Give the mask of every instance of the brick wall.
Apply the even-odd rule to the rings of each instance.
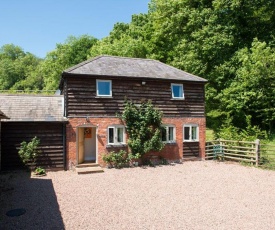
[[[107,144],[107,130],[108,126],[122,124],[121,120],[117,118],[99,117],[101,118],[89,118],[88,120],[85,118],[70,118],[66,128],[67,136],[66,134],[67,162],[67,168],[69,169],[73,168],[77,163],[77,145],[76,141],[77,132],[77,128],[82,126],[86,126],[97,127],[97,143],[98,163],[104,166],[104,161],[103,163],[102,157],[104,154],[114,150],[118,150],[123,149],[127,151],[129,149],[126,147],[119,148],[115,147],[110,148],[106,146]],[[199,156],[204,159],[205,155],[205,118],[163,118],[163,124],[167,124],[174,125],[176,129],[176,143],[166,144],[163,150],[159,153],[149,153],[152,154],[162,156],[168,160],[177,161],[182,159],[183,155],[183,124],[199,124],[199,129],[200,151]]]

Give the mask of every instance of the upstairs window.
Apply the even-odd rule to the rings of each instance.
[[[175,127],[170,125],[166,125],[162,127],[162,141],[167,143],[171,143],[175,142]]]
[[[125,130],[124,126],[112,126],[108,127],[108,144],[118,145],[121,144],[125,144]]]
[[[198,125],[184,125],[184,141],[199,141],[199,129]]]
[[[97,96],[106,97],[111,97],[112,95],[112,81],[110,80],[96,80],[97,90]]]
[[[172,98],[175,99],[184,99],[184,97],[183,84],[173,84],[172,82],[171,86]]]

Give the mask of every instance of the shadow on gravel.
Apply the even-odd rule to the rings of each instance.
[[[23,171],[14,171],[10,172],[0,172],[0,229],[65,229],[53,185],[51,180],[45,177],[31,178],[30,173]],[[15,216],[7,216],[11,213],[15,214]],[[18,210],[25,210],[25,212],[18,212]]]

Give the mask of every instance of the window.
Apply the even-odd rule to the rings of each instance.
[[[185,125],[184,128],[184,141],[198,141],[199,139],[198,135],[199,131],[198,133],[199,128],[198,125]]]
[[[183,86],[182,84],[173,84],[172,82],[171,86],[172,96],[173,99],[184,99],[184,95]]]
[[[111,97],[112,95],[112,81],[110,80],[96,80],[97,88],[97,96],[107,97]]]
[[[166,125],[162,127],[162,141],[165,142],[170,143],[175,142],[175,127],[170,125]]]
[[[111,126],[109,127],[108,128],[108,144],[118,145],[120,144],[124,144],[125,142],[125,130],[124,126]]]

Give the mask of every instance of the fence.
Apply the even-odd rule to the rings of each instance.
[[[210,159],[226,160],[230,160],[250,163],[260,167],[269,168],[275,169],[275,145],[265,145],[260,143],[260,139],[253,142],[244,141],[224,140],[215,140],[213,141],[206,141],[206,155],[205,159],[212,160]]]
[[[259,166],[260,166],[264,168],[275,169],[275,145],[267,145],[263,144],[261,145],[260,146],[260,153]]]

